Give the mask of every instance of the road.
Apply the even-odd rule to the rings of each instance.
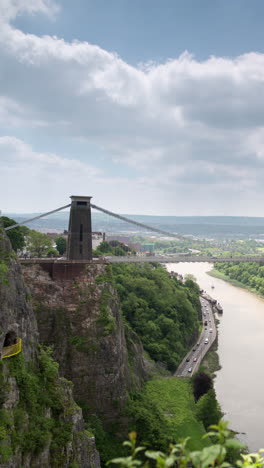
[[[214,316],[210,302],[200,296],[201,308],[202,306],[203,328],[201,333],[197,342],[190,351],[185,357],[175,372],[174,376],[181,377],[191,377],[192,374],[197,371],[199,367],[201,362],[205,355],[209,350],[215,340],[217,335],[217,331]],[[205,340],[208,339],[208,343],[206,345]],[[207,326],[205,326],[205,321],[207,321]]]

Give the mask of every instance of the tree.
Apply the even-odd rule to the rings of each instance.
[[[212,380],[210,376],[203,372],[202,372],[195,374],[192,380],[194,397],[196,401],[202,396],[208,392],[212,387],[213,385]]]
[[[171,279],[169,275],[160,265],[154,264],[113,264],[112,268],[114,280],[120,297],[123,315],[140,338],[144,347],[149,353],[152,359],[165,363],[169,370],[175,371],[189,346],[190,341],[195,335],[200,304],[197,294],[186,286]],[[192,286],[196,284],[192,282]]]
[[[217,401],[214,389],[210,389],[209,391],[200,398],[196,405],[196,412],[197,416],[203,423],[206,430],[208,429],[210,425],[217,424],[222,415],[219,405]]]
[[[52,242],[48,235],[45,234],[31,229],[26,238],[26,243],[27,251],[34,257],[43,257],[47,256],[48,251],[52,248]]]
[[[66,252],[67,246],[67,242],[66,238],[62,236],[57,236],[55,240],[57,251],[58,251],[60,255],[62,255]]]
[[[59,253],[58,250],[54,249],[56,248],[51,247],[46,253],[46,256],[49,257],[58,257]]]
[[[101,252],[101,253],[105,253],[112,252],[112,251],[111,247],[109,243],[105,241],[102,241],[98,247],[97,250]]]
[[[8,236],[12,246],[13,250],[17,251],[23,248],[25,244],[25,233],[29,231],[28,227],[22,226],[17,226],[17,227],[10,230],[6,231],[7,236]],[[5,228],[13,225],[17,223],[16,221],[8,217],[4,216],[0,217],[0,225],[1,225]]]

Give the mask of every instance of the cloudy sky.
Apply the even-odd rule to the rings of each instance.
[[[4,0],[0,0],[0,210],[12,212],[32,212],[47,211],[68,203],[70,194],[92,195],[94,203],[120,213],[179,215],[231,215],[264,216],[264,0]]]

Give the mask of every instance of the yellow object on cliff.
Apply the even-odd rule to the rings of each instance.
[[[21,338],[17,338],[17,343],[7,347],[3,347],[1,354],[1,358],[3,359],[4,358],[10,357],[17,354],[21,352],[22,348],[22,340]]]

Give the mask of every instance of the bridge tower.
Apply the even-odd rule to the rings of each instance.
[[[69,222],[68,235],[67,259],[72,260],[92,260],[92,239],[91,212],[90,201],[92,197],[78,196],[71,196],[71,205]]]

